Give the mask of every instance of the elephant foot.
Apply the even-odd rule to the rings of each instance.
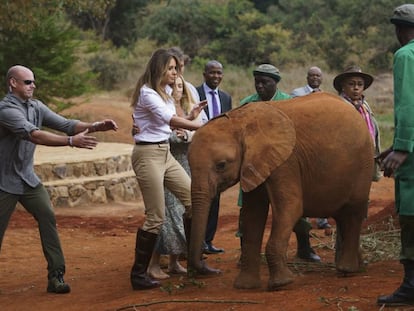
[[[235,280],[233,286],[238,289],[253,289],[260,288],[261,286],[261,281],[259,276],[250,274],[241,271]]]
[[[288,269],[285,272],[281,273],[270,278],[268,284],[268,290],[270,291],[274,291],[279,290],[281,286],[282,287],[293,282],[294,280],[294,276],[292,272]]]
[[[344,262],[339,262],[336,264],[336,268],[338,272],[345,274],[343,275],[350,274],[360,272],[363,270],[363,267],[358,260],[352,262],[347,261],[349,262],[342,261]]]
[[[200,266],[196,268],[194,267],[188,267],[187,272],[188,277],[205,276],[214,276],[218,275],[222,273],[221,270],[212,268],[210,267],[203,261]]]

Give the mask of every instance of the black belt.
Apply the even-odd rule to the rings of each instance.
[[[136,145],[147,145],[162,144],[167,144],[170,142],[167,140],[163,140],[165,141],[151,142],[147,142],[143,141],[135,142]]]

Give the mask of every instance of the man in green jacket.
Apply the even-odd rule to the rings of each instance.
[[[395,292],[387,296],[380,296],[376,302],[380,305],[391,306],[414,305],[414,180],[414,82],[414,4],[404,4],[395,9],[391,21],[395,26],[395,32],[398,40],[402,47],[395,52],[393,64],[394,86],[394,117],[395,129],[392,147],[380,154],[379,158],[384,170],[384,177],[395,176],[395,203],[401,230],[401,244],[400,261],[404,268],[404,277],[401,285]]]
[[[267,101],[275,101],[293,98],[288,94],[278,90],[277,85],[281,79],[279,70],[274,66],[270,64],[260,64],[253,72],[255,83],[255,88],[257,93],[251,95],[241,100],[240,104],[243,105],[250,102]],[[308,221],[304,218],[300,218],[293,230],[295,232],[297,239],[297,257],[306,260],[314,262],[320,262],[320,258],[311,247],[309,239],[309,232],[312,227]],[[240,188],[238,204],[242,208],[242,192]],[[237,234],[240,238],[242,244],[242,232],[239,231]]]

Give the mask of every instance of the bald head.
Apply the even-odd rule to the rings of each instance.
[[[311,66],[313,67],[310,67],[308,71],[308,75],[312,74],[317,73],[321,75],[322,75],[322,71],[319,67],[315,66]]]
[[[218,87],[222,80],[223,76],[223,67],[221,63],[216,60],[211,60],[206,63],[204,73],[203,71],[204,80],[208,87],[214,90]]]
[[[307,73],[307,81],[310,87],[314,89],[317,88],[319,88],[322,82],[322,72],[320,68],[316,66],[311,66],[313,67],[310,67]]]
[[[24,66],[20,65],[15,65],[11,67],[10,67],[7,73],[6,78],[8,82],[11,77],[21,78],[22,75],[29,73],[33,75],[33,72],[28,68]]]
[[[32,71],[28,68],[24,66],[20,65],[16,65],[9,68],[7,72],[6,79],[7,87],[8,91],[23,100],[28,100],[26,99],[32,98],[35,87],[34,75]]]
[[[214,67],[221,68],[223,67],[221,63],[219,61],[215,60],[211,60],[207,62],[205,66],[205,71],[207,71],[211,68]]]

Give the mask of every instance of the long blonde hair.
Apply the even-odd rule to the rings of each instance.
[[[181,74],[177,76],[177,79],[180,78],[182,82],[183,86],[183,92],[182,97],[179,103],[185,114],[188,115],[192,109],[195,103],[195,100],[190,90],[187,85],[185,80],[183,76]],[[176,89],[176,85],[174,83],[174,90]]]
[[[131,101],[131,107],[134,107],[138,102],[140,93],[140,89],[145,85],[153,89],[166,101],[172,98],[167,94],[161,84],[163,78],[168,69],[169,63],[173,57],[176,61],[177,67],[177,71],[179,71],[178,67],[179,62],[176,56],[167,50],[165,49],[157,49],[152,55],[146,66],[144,73],[140,76],[137,82]]]

